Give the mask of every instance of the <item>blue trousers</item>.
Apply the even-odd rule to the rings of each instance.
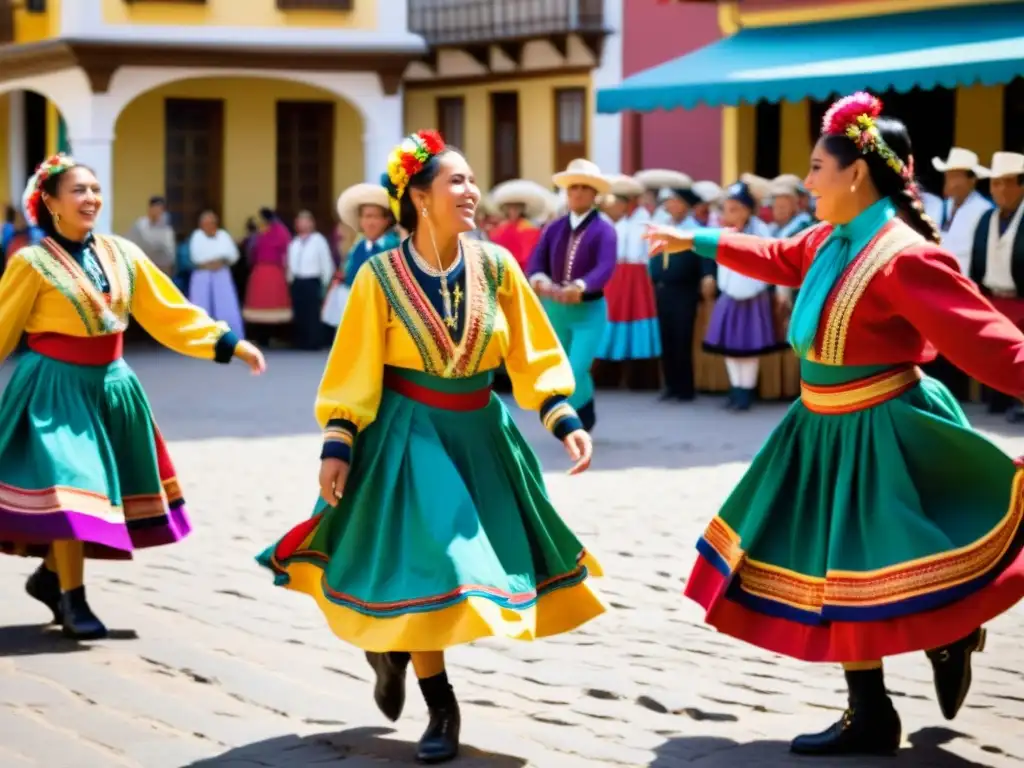
[[[591,374],[592,364],[601,346],[607,324],[607,310],[605,298],[576,304],[563,304],[547,299],[543,299],[543,305],[559,339],[568,356],[575,379],[575,391],[568,401],[577,410],[592,403],[594,395],[594,384]]]

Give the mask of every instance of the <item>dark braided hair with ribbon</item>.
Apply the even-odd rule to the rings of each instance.
[[[841,168],[846,168],[858,159],[863,159],[867,165],[872,182],[881,196],[890,198],[906,222],[927,240],[937,243],[941,241],[941,234],[935,223],[925,212],[914,175],[914,161],[910,136],[906,126],[898,119],[882,116],[882,102],[877,97],[860,92],[839,100],[826,113],[822,126],[822,144],[825,150],[835,158]]]

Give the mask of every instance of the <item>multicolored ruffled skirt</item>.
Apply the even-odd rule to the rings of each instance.
[[[686,594],[704,607],[708,623],[723,632],[767,650],[810,661],[874,661],[890,655],[938,647],[956,641],[1007,610],[1024,597],[1024,478],[1020,465],[971,428],[959,405],[941,383],[923,376],[916,367],[836,367],[802,361],[802,399],[792,406],[697,544],[700,555],[686,586]]]
[[[590,578],[601,575],[600,567],[558,515],[547,496],[540,465],[501,401],[490,392],[490,372],[455,381],[405,369],[390,369],[376,421],[358,435],[344,495],[336,507],[318,500],[312,518],[297,526],[256,559],[274,573],[277,584],[313,597],[336,636],[367,651],[432,651],[494,635],[527,640],[570,631],[606,610],[590,585]]]
[[[625,361],[657,359],[661,356],[661,340],[654,289],[646,264],[619,263],[605,288],[608,316],[608,321],[597,356],[598,360],[621,362]]]
[[[189,534],[190,526],[175,471],[139,380],[120,354],[120,335],[78,339],[46,334],[31,339],[0,399],[0,550],[13,554],[44,556],[52,540],[83,540],[88,558],[129,559],[133,550],[176,542]]]

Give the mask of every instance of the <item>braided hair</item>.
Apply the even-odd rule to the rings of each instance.
[[[913,174],[914,163],[910,135],[905,125],[896,118],[880,116],[873,120],[878,132],[885,144],[902,164],[904,169],[902,173],[884,155],[874,151],[865,151],[846,134],[827,134],[822,136],[822,147],[835,158],[841,168],[847,168],[858,159],[863,159],[867,165],[870,177],[878,193],[883,197],[889,197],[908,225],[929,241],[939,243],[941,239],[940,231],[933,220],[925,212]]]

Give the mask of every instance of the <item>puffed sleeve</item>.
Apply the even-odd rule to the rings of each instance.
[[[897,256],[886,269],[886,284],[892,309],[916,328],[949,360],[974,378],[995,389],[1018,398],[1024,398],[1024,333],[994,307],[962,273],[954,257],[935,246],[912,248]]]
[[[509,327],[509,343],[505,361],[507,373],[512,384],[514,398],[521,409],[538,411],[543,425],[560,440],[575,430],[582,428],[582,423],[568,400],[575,388],[575,381],[569,361],[540,303],[515,259],[504,249],[493,247],[494,258],[499,258],[504,267],[504,276],[499,296],[502,311]]]
[[[225,323],[215,321],[203,310],[188,302],[168,276],[161,270],[134,244],[122,238],[117,238],[116,243],[121,252],[130,258],[135,272],[135,288],[131,311],[133,316],[153,338],[166,347],[182,355],[224,363],[230,363],[239,340]]]
[[[698,254],[743,275],[772,284],[791,287],[799,287],[803,279],[805,268],[831,230],[828,225],[822,224],[802,232],[791,238],[777,239],[715,229],[699,229],[694,235],[694,251]]]
[[[0,364],[4,361],[15,349],[32,311],[36,297],[44,279],[19,251],[10,258],[0,280]]]
[[[323,431],[323,443],[321,458],[336,458],[347,462],[351,460],[353,446],[358,433],[375,420],[382,396],[388,303],[373,270],[367,267],[359,270],[354,279],[317,394],[315,409],[316,418]]]

